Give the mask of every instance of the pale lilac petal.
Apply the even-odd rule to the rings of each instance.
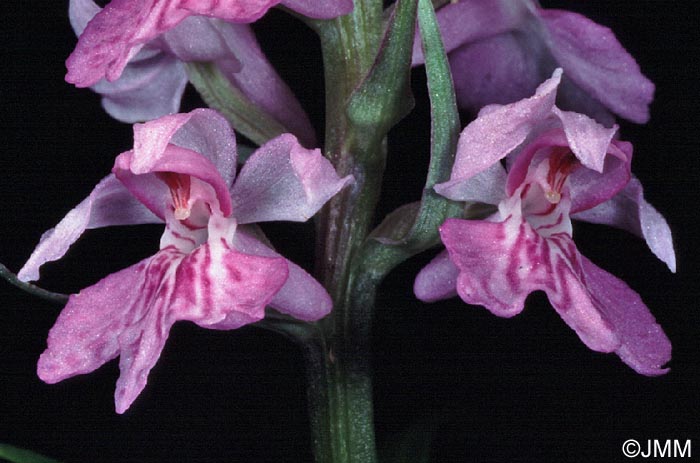
[[[437,18],[445,48],[448,53],[465,44],[470,43],[505,32],[517,27],[529,13],[526,2],[507,0],[462,0],[462,1],[446,5],[437,11]],[[412,67],[424,63],[424,58],[420,40],[418,36],[414,42]]]
[[[280,3],[286,7],[308,17],[319,19],[328,19],[347,14],[353,10],[353,0],[284,0]]]
[[[649,105],[653,98],[654,86],[641,72],[635,60],[620,44],[612,31],[579,14],[566,11],[540,9],[538,13],[548,30],[549,47],[551,52],[571,80],[617,114],[634,122],[643,123],[649,119]]]
[[[671,344],[667,337],[637,293],[632,290],[622,281],[596,266],[587,259],[581,255],[581,264],[585,280],[585,284],[593,302],[604,318],[612,324],[614,331],[620,342],[616,352],[624,362],[640,374],[655,376],[667,372],[668,368],[662,368],[671,358]]]
[[[583,165],[598,172],[602,172],[609,145],[618,129],[617,124],[611,128],[607,128],[599,124],[594,120],[585,115],[566,111],[562,111],[555,107],[552,111],[560,120],[568,142],[569,147]]]
[[[564,109],[588,115],[606,127],[612,127],[616,122],[616,118],[610,110],[601,102],[591,97],[588,93],[573,82],[568,75],[564,74],[558,91],[557,102],[558,107]]]
[[[535,128],[549,117],[553,109],[557,86],[561,78],[561,70],[556,70],[554,75],[540,86],[534,96],[514,103],[496,108],[490,108],[488,112],[478,118],[466,127],[460,135],[455,161],[449,182],[441,183],[439,188],[447,189],[457,188],[456,184],[464,182],[481,172],[485,170],[517,148],[529,137]]]
[[[79,87],[89,87],[104,78],[112,82],[119,77],[127,64],[147,42],[173,27],[192,13],[179,8],[175,2],[156,0],[137,2],[130,0],[113,0],[90,21],[80,37],[77,46],[66,62],[68,70],[65,80]]]
[[[83,32],[90,20],[102,10],[93,0],[69,0],[69,21],[77,37],[80,36]]]
[[[434,188],[437,193],[454,201],[472,201],[495,205],[499,203],[505,196],[505,188],[507,175],[503,166],[500,162],[496,162],[485,170],[464,181],[458,182],[448,182],[436,185]]]
[[[176,114],[134,126],[134,149],[136,158],[141,160],[134,167],[139,172],[146,172],[153,159],[161,156],[167,145],[172,144],[199,153],[209,160],[216,168],[228,187],[232,185],[235,178],[236,164],[236,145],[234,133],[226,119],[214,110],[204,108],[181,114]]]
[[[632,178],[624,189],[610,200],[590,209],[575,214],[572,218],[593,223],[610,225],[630,232],[644,239],[653,253],[668,266],[673,273],[676,269],[676,261],[671,232],[666,220],[644,199],[642,185],[636,178]]]
[[[457,101],[460,108],[474,112],[485,105],[497,103],[504,104],[514,102],[530,96],[540,83],[549,76],[556,65],[549,57],[546,49],[536,35],[517,30],[472,43],[466,44],[450,53],[450,65],[454,82]]]
[[[179,0],[179,7],[195,14],[203,15],[217,18],[232,22],[247,23],[253,22],[261,17],[272,7],[278,4],[282,0]]]
[[[23,281],[34,281],[39,279],[39,269],[44,263],[61,258],[72,244],[80,237],[85,230],[115,225],[126,225],[152,223],[157,223],[162,221],[135,199],[123,185],[112,174],[101,180],[88,197],[66,215],[55,228],[49,230],[43,234],[39,243],[28,260],[18,274],[18,278]]]
[[[243,92],[248,99],[269,114],[300,139],[303,145],[309,147],[316,147],[316,138],[314,130],[306,114],[293,93],[271,65],[260,48],[251,28],[247,25],[231,24],[221,24],[218,28],[231,53],[235,56],[242,66],[238,68],[227,60],[218,64],[231,83]]]
[[[414,283],[414,293],[417,298],[425,302],[432,302],[453,297],[457,295],[457,278],[459,274],[459,269],[452,262],[447,251],[444,251],[439,254],[425,267],[419,272]]]
[[[332,310],[332,300],[323,286],[303,269],[291,261],[287,260],[289,275],[287,280],[279,292],[274,296],[269,305],[281,312],[292,316],[298,319],[308,321],[315,321],[327,315]],[[243,231],[239,230],[234,236],[233,245],[238,250],[247,254],[270,257],[281,257],[274,250]]]
[[[119,78],[112,83],[102,79],[90,88],[102,96],[102,104],[105,110],[109,115],[122,122],[131,123],[155,119],[178,111],[183,93],[188,80],[182,63],[170,56],[163,54],[159,54],[148,60],[134,60],[128,64]]]
[[[231,51],[221,33],[221,29],[227,27],[227,23],[216,21],[204,16],[191,16],[180,22],[177,26],[161,35],[151,44],[185,62],[213,62],[226,59],[232,62],[228,65],[235,70],[240,70],[241,65]]]
[[[301,146],[293,135],[284,134],[268,142],[257,150],[245,163],[231,192],[235,219],[242,224],[278,220],[305,221],[312,217],[324,203],[352,181],[352,176],[339,178],[330,162],[322,156],[320,150],[307,150]]]

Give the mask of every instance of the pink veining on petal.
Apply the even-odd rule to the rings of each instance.
[[[287,261],[282,258],[245,254],[231,248],[226,240],[227,230],[236,223],[221,217],[210,223],[210,240],[187,255],[170,245],[154,256],[113,275],[71,297],[49,336],[48,348],[41,356],[38,366],[38,374],[44,381],[53,383],[75,375],[90,372],[119,355],[121,373],[115,392],[116,412],[123,413],[145,387],[149,371],[157,362],[172,325],[178,320],[189,320],[205,328],[230,329],[260,320],[264,315],[264,308],[281,289],[287,278]]]

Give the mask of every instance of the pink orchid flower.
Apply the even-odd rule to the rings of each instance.
[[[653,98],[654,86],[640,71],[638,64],[619,42],[612,31],[579,14],[561,10],[540,8],[537,2],[532,0],[461,0],[447,5],[438,11],[437,15],[451,66],[458,103],[462,109],[476,111],[488,104],[503,104],[515,102],[532,94],[539,83],[548,78],[556,67],[563,67],[565,75],[559,93],[560,107],[589,115],[609,127],[614,121],[610,112],[640,124],[649,120],[649,105]],[[424,62],[419,40],[414,45],[414,66]]]
[[[554,104],[562,70],[557,70],[553,77],[543,83],[533,97],[508,105],[487,107],[461,134],[455,164],[449,181],[434,187],[441,194],[456,201],[476,201],[496,205],[499,211],[485,220],[448,219],[440,228],[441,238],[447,249],[420,272],[414,286],[415,294],[425,302],[458,295],[467,303],[482,305],[498,316],[510,317],[522,312],[526,296],[536,290],[544,290],[553,307],[589,348],[602,352],[616,352],[624,362],[641,374],[658,375],[668,371],[661,367],[671,359],[671,344],[639,296],[623,282],[600,268],[579,253],[572,239],[571,218],[621,227],[644,238],[655,255],[675,271],[675,257],[669,227],[661,215],[644,200],[641,185],[630,173],[632,144],[612,139],[618,127],[606,128],[584,115],[559,110]],[[498,160],[506,158],[507,172]]]
[[[331,300],[323,287],[314,278],[259,240],[250,224],[275,220],[306,221],[331,197],[352,180],[351,176],[341,179],[319,151],[302,148],[293,135],[284,134],[263,145],[248,159],[236,178],[236,147],[234,135],[226,120],[213,110],[199,109],[186,114],[176,114],[134,126],[134,148],[117,156],[112,174],[103,179],[88,196],[53,229],[47,232],[18,275],[22,281],[37,280],[40,265],[60,258],[86,229],[117,225],[165,222],[165,230],[157,254],[107,277],[71,297],[48,336],[48,347],[38,362],[38,376],[49,384],[76,375],[90,372],[119,355],[121,373],[115,392],[116,411],[122,414],[145,387],[148,374],[157,361],[174,322],[185,319],[209,329],[233,329],[263,319],[267,304],[283,313],[307,321],[320,319],[331,311]]]
[[[284,0],[249,1],[233,0],[213,2],[197,0],[113,0],[103,10],[92,0],[71,0],[69,10],[71,23],[80,40],[66,63],[68,70],[65,80],[79,87],[91,87],[103,97],[102,102],[106,111],[116,119],[126,122],[139,122],[177,112],[187,79],[183,62],[215,62],[234,87],[292,131],[308,146],[315,145],[315,135],[306,115],[291,91],[267,60],[248,24],[255,21],[279,3],[301,14],[316,18],[328,18],[351,12],[353,0]]]

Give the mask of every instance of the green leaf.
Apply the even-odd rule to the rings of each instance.
[[[434,185],[448,180],[454,160],[460,129],[460,124],[452,78],[434,10],[430,0],[418,0],[418,16],[425,58],[431,108],[431,157],[427,176],[420,203],[405,205],[390,214],[373,232],[364,244],[355,272],[378,281],[397,265],[413,255],[440,243],[438,227],[449,217],[460,217],[464,215],[464,205],[449,200],[437,194],[433,189]]]
[[[214,63],[200,63],[186,63],[188,78],[208,106],[220,112],[236,130],[254,142],[260,145],[273,138],[283,133],[292,132],[275,119],[252,102],[221,73]]]
[[[350,97],[347,109],[348,116],[357,129],[357,138],[369,137],[374,140],[365,142],[369,144],[376,140],[382,139],[393,126],[410,112],[414,105],[414,101],[410,88],[410,70],[413,40],[415,33],[415,24],[417,0],[399,0],[390,18],[384,38],[374,64],[363,81]]]
[[[433,189],[434,185],[448,180],[453,166],[460,130],[460,124],[451,72],[433,7],[430,0],[419,0],[418,13],[431,107],[431,159],[421,202],[421,208],[408,240],[417,240],[425,244],[435,241],[438,233],[437,228],[447,218],[461,215],[462,206],[439,195]]]
[[[52,292],[26,282],[19,280],[15,274],[2,264],[0,264],[0,276],[10,283],[28,293],[54,303],[65,304],[68,300],[69,296],[65,294]]]
[[[6,444],[0,444],[0,459],[14,463],[59,463],[58,461],[41,455],[29,450],[23,449]]]

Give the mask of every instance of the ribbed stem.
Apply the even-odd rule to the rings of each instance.
[[[317,219],[317,249],[316,272],[334,300],[333,312],[318,324],[318,336],[304,344],[309,383],[309,406],[314,439],[314,449],[317,463],[376,463],[373,421],[370,339],[370,329],[375,291],[372,285],[357,298],[350,279],[352,257],[367,236],[379,194],[387,147],[381,137],[373,144],[359,143],[347,114],[347,102],[354,89],[361,83],[374,62],[382,35],[382,2],[377,0],[355,0],[353,12],[349,15],[314,24],[322,42],[326,88],[326,121],[325,153],[341,176],[352,174],[355,179],[354,185],[344,190],[329,202]]]

